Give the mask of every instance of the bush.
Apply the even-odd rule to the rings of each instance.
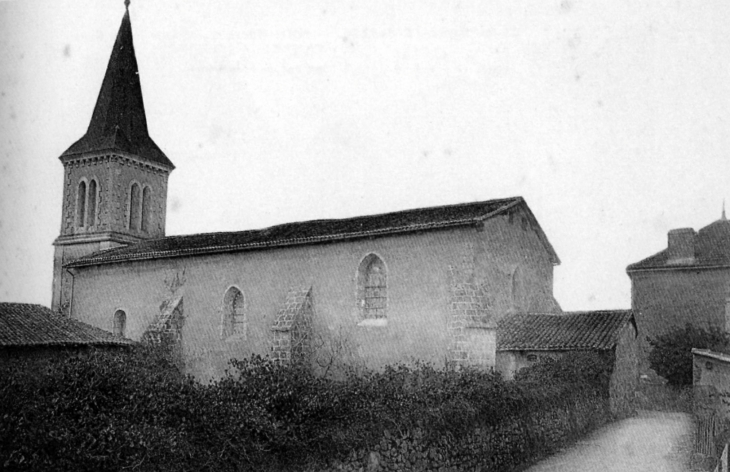
[[[232,361],[229,373],[218,381],[205,386],[181,374],[158,350],[141,346],[123,351],[90,351],[64,358],[44,360],[30,377],[29,360],[1,370],[0,399],[0,469],[7,470],[251,470],[297,470],[306,466],[322,468],[336,460],[346,460],[355,451],[374,451],[385,437],[404,437],[417,431],[424,444],[440,444],[448,436],[454,455],[471,453],[459,445],[474,444],[474,431],[486,429],[500,433],[491,434],[494,468],[517,464],[540,451],[552,450],[605,417],[606,375],[602,358],[579,356],[541,363],[521,372],[515,382],[506,382],[496,373],[481,370],[443,371],[424,364],[388,366],[381,371],[351,372],[339,381],[315,376],[301,366],[281,366],[261,357]]]
[[[670,385],[679,387],[691,385],[693,380],[692,373],[692,348],[705,349],[721,352],[730,353],[730,336],[718,327],[702,328],[687,323],[684,328],[676,329],[655,339],[647,338],[652,347],[648,358],[651,368],[658,374],[666,379]]]

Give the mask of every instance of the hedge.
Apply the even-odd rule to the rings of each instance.
[[[25,360],[0,368],[0,415],[0,464],[4,470],[216,470],[324,470],[337,464],[355,467],[367,461],[369,452],[378,451],[387,469],[390,444],[408,438],[413,458],[446,465],[454,453],[465,455],[477,438],[492,437],[487,458],[482,447],[483,470],[506,470],[539,454],[546,454],[606,420],[609,365],[598,356],[582,355],[541,363],[520,372],[515,381],[507,382],[493,372],[469,369],[458,372],[439,370],[425,364],[388,366],[381,371],[351,372],[339,380],[317,377],[302,367],[282,367],[262,357],[231,361],[229,373],[219,381],[205,385],[181,374],[171,362],[150,347],[139,346],[118,352],[91,350],[68,357],[37,361]]]

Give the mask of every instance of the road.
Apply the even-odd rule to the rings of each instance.
[[[651,412],[642,411],[638,416],[608,425],[598,430],[569,448],[528,468],[525,472],[643,472],[686,472],[692,470],[689,465],[693,436],[693,424],[690,415],[679,413]]]

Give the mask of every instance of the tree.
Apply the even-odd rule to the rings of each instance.
[[[647,338],[652,347],[649,356],[649,362],[652,369],[667,380],[670,385],[677,386],[684,386],[691,385],[693,380],[692,371],[692,348],[707,349],[719,352],[730,353],[730,335],[719,328],[714,326],[707,329],[687,323],[684,328],[678,328],[655,339]]]

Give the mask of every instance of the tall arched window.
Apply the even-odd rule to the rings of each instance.
[[[114,336],[121,337],[125,337],[126,321],[126,313],[122,310],[118,310],[114,313],[113,324],[113,332]]]
[[[142,193],[141,223],[141,230],[145,232],[148,231],[150,214],[151,196],[151,191],[149,186],[145,186]]]
[[[514,269],[511,276],[511,283],[512,305],[514,310],[521,311],[523,307],[524,296],[523,289],[523,284],[521,271],[518,265]]]
[[[95,180],[91,180],[89,183],[88,192],[88,206],[87,225],[91,227],[96,225],[96,221],[97,199],[97,185]]]
[[[358,300],[361,316],[366,319],[380,319],[386,317],[387,295],[387,277],[385,264],[376,254],[371,254],[364,258],[360,265],[358,272]]]
[[[86,203],[87,193],[87,187],[85,181],[81,181],[78,186],[76,211],[77,227],[82,228],[85,226]]]
[[[133,183],[130,190],[129,207],[129,229],[136,230],[140,230],[140,187],[138,183]]]
[[[222,317],[221,324],[221,338],[225,339],[231,336],[245,334],[245,315],[244,306],[245,300],[242,292],[237,287],[230,287],[226,292],[224,296]]]

